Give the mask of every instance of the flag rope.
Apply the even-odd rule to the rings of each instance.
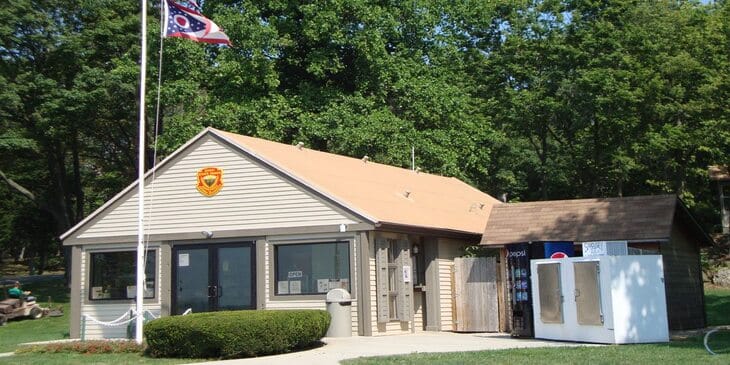
[[[155,184],[158,147],[158,141],[160,126],[161,98],[161,86],[162,78],[164,39],[165,30],[163,26],[164,18],[164,8],[161,3],[160,8],[160,33],[158,57],[158,68],[155,111],[155,119],[152,145],[153,153],[151,168],[152,172],[149,196],[148,216],[147,225],[147,233],[144,242],[144,261],[146,266],[149,244],[152,220],[153,220],[153,207],[152,203],[154,199],[154,190]]]

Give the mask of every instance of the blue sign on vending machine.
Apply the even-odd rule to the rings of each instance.
[[[574,250],[574,246],[573,242],[544,242],[544,246],[545,258],[561,258],[572,257],[575,255]]]

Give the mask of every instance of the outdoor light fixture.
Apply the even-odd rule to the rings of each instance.
[[[415,244],[412,247],[412,252],[414,255],[418,254],[420,250],[419,245]]]
[[[213,232],[208,230],[203,230],[205,231],[201,231],[201,235],[202,234],[204,238],[209,239],[213,237]]]

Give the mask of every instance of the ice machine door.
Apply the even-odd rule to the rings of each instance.
[[[560,263],[550,263],[546,264],[537,264],[538,286],[540,310],[540,320],[544,323],[563,323],[562,295],[560,281]]]
[[[599,275],[599,261],[589,261],[585,262],[574,262],[575,300],[578,325],[594,325],[599,326],[603,325],[603,316],[601,308],[600,286]]]

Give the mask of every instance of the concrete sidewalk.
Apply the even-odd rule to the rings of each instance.
[[[516,348],[569,346],[580,346],[585,344],[528,339],[513,339],[508,334],[496,333],[474,333],[462,334],[447,332],[425,332],[416,334],[397,335],[374,337],[323,338],[324,346],[310,350],[287,354],[252,358],[217,361],[196,364],[252,365],[250,364],[285,365],[298,364],[296,365],[315,364],[320,365],[338,364],[340,360],[361,357],[392,355],[398,354],[492,350]]]

